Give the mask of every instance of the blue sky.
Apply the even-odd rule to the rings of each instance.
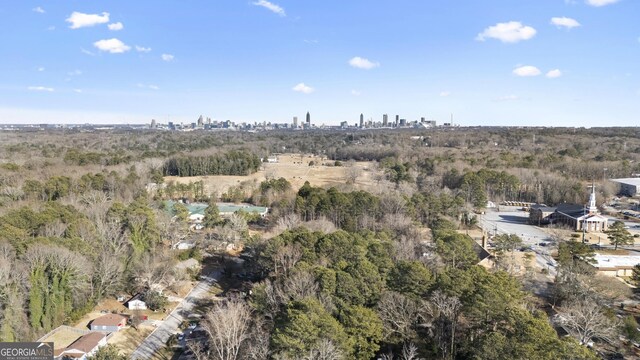
[[[287,122],[310,111],[315,124],[355,123],[363,112],[367,119],[381,120],[383,112],[411,120],[424,117],[446,123],[453,112],[455,123],[466,125],[625,126],[640,125],[640,0],[353,0],[341,1],[259,0],[101,1],[23,0],[0,2],[0,31],[3,45],[0,60],[0,123],[143,123],[155,118],[159,121],[192,122],[201,114],[218,120]]]

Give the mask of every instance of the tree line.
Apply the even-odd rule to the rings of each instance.
[[[245,151],[231,151],[224,154],[207,156],[188,156],[172,157],[165,162],[162,173],[166,176],[178,176],[182,177],[195,176],[220,175],[248,175],[257,171],[261,164],[260,158],[255,154]]]

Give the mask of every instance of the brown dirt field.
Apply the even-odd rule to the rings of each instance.
[[[342,185],[346,183],[345,178],[345,172],[346,166],[339,167],[320,165],[308,166],[311,160],[318,164],[322,162],[320,157],[293,155],[287,154],[278,156],[279,163],[264,163],[261,170],[248,176],[207,176],[185,177],[164,177],[165,184],[171,181],[178,183],[186,184],[203,180],[205,193],[215,193],[219,195],[225,192],[232,186],[239,185],[244,182],[255,182],[256,186],[268,176],[278,178],[283,177],[289,181],[296,191],[308,180],[311,185],[321,187]],[[367,189],[375,186],[372,162],[356,162],[355,165],[361,169],[361,174],[358,178],[355,185],[360,188]],[[333,161],[325,159],[324,163],[333,165]]]
[[[130,355],[137,347],[154,329],[153,327],[145,326],[140,326],[139,330],[130,327],[113,334],[108,343],[117,347],[123,354]]]

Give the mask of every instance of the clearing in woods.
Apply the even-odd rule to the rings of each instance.
[[[163,178],[165,183],[171,182],[186,184],[202,180],[204,184],[204,193],[209,194],[214,193],[221,194],[226,192],[230,187],[238,185],[244,182],[253,182],[257,185],[267,178],[286,178],[297,191],[307,180],[313,186],[337,186],[346,183],[346,173],[349,166],[348,162],[343,162],[343,166],[334,166],[334,160],[323,159],[319,156],[305,155],[284,154],[278,156],[278,163],[264,163],[261,169],[256,173],[246,176],[209,176],[179,177],[171,176]],[[355,185],[364,190],[373,188],[376,183],[376,174],[374,162],[356,162],[352,165],[360,169]],[[313,161],[315,165],[308,165]]]

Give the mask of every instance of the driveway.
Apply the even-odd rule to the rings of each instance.
[[[556,273],[556,261],[550,256],[548,246],[542,246],[541,243],[547,243],[550,239],[549,235],[539,228],[528,224],[528,213],[523,211],[503,212],[499,212],[488,209],[486,213],[480,217],[480,224],[486,232],[493,235],[498,234],[514,234],[520,237],[523,241],[524,245],[531,247],[536,255],[536,262],[540,268],[548,270],[550,276],[555,277]]]
[[[223,274],[219,271],[213,273],[201,276],[202,280],[198,283],[184,299],[167,317],[138,347],[131,355],[131,359],[151,359],[158,350],[166,346],[166,342],[172,334],[179,332],[179,326],[189,315],[193,310],[196,304],[197,300],[206,297],[212,284],[217,283]]]

